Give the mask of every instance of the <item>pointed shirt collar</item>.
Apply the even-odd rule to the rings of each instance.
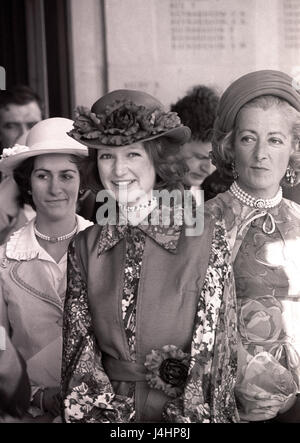
[[[164,225],[160,223],[156,225],[151,224],[151,215],[150,213],[147,219],[147,223],[143,223],[134,226],[129,223],[121,225],[117,223],[116,225],[107,224],[103,226],[98,243],[98,256],[112,248],[133,231],[133,229],[138,229],[160,246],[170,252],[176,253],[178,244],[182,229],[182,216],[181,218],[181,222],[178,223],[178,219],[174,219],[174,210],[171,210],[171,216],[170,214],[171,223]],[[162,210],[160,207],[158,210],[160,218],[162,215]],[[179,211],[183,211],[181,207]]]

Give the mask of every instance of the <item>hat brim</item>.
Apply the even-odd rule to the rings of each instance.
[[[84,149],[60,149],[62,148],[52,149],[50,153],[48,148],[43,149],[37,149],[30,151],[21,152],[17,154],[6,157],[0,160],[0,171],[11,172],[18,167],[21,163],[29,158],[41,155],[63,154],[66,155],[75,155],[81,157],[87,157],[89,152]]]
[[[169,143],[176,145],[182,145],[186,143],[190,140],[191,136],[191,131],[189,127],[185,126],[178,126],[180,127],[173,128],[167,131],[148,137],[139,139],[130,144],[145,142],[159,138],[163,138],[167,139]],[[125,144],[119,145],[102,143],[97,139],[87,139],[82,136],[79,138],[76,137],[76,140],[87,147],[96,149],[102,146],[106,146],[114,148],[118,147],[129,146]],[[72,131],[68,135],[73,138]]]

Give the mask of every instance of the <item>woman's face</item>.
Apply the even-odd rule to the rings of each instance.
[[[50,220],[60,220],[64,218],[75,214],[80,182],[80,176],[78,168],[70,155],[58,154],[48,154],[35,157],[34,166],[31,176],[31,184],[32,198],[35,205],[38,216],[42,216]]]
[[[286,171],[292,149],[292,134],[291,130],[292,124],[282,110],[277,107],[272,107],[266,110],[259,108],[245,108],[241,110],[236,125],[236,133],[234,142],[235,154],[235,167],[238,174],[237,182],[241,186],[243,190],[254,196],[265,198],[270,198],[274,197],[279,187],[280,182]]]
[[[120,147],[110,147],[102,146],[98,151],[97,162],[100,179],[104,188],[112,192],[117,201],[121,201],[129,205],[133,205],[151,198],[151,192],[154,187],[156,174],[153,163],[141,143],[135,143],[131,145]]]

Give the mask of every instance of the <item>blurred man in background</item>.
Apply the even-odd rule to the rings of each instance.
[[[0,149],[11,147],[15,144],[20,137],[24,136],[24,138],[33,125],[42,120],[42,105],[39,96],[31,89],[27,86],[20,85],[14,87],[9,90],[0,91]]]
[[[41,99],[30,87],[23,85],[19,85],[7,90],[0,91],[0,155],[4,148],[9,148],[13,146],[17,143],[21,144],[25,144],[26,137],[29,130],[37,123],[42,120],[43,116]],[[13,232],[18,229],[34,216],[35,212],[27,205],[21,208],[18,201],[18,191],[15,183],[12,177],[1,177],[0,190],[0,244],[4,243]]]
[[[189,187],[194,191],[201,188],[202,183],[207,176],[215,169],[210,160],[209,153],[211,150],[211,144],[212,130],[219,100],[217,93],[212,89],[202,85],[198,85],[189,90],[186,96],[178,100],[175,104],[171,105],[171,111],[177,112],[183,124],[189,127],[192,133],[191,140],[182,147],[182,153],[186,163],[188,170],[184,178],[185,185]]]

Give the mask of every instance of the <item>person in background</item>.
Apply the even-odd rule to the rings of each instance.
[[[165,112],[163,105],[155,98],[146,92],[125,89],[110,92],[95,102],[91,109],[79,107],[73,130],[68,134],[89,147],[89,176],[92,186],[110,197],[111,218],[102,221],[99,213],[97,224],[78,235],[69,247],[68,284],[64,315],[64,335],[62,376],[63,420],[69,422],[233,422],[237,418],[233,390],[235,378],[236,354],[232,340],[236,323],[232,304],[235,298],[224,225],[211,223],[209,218],[204,221],[204,230],[189,232],[189,225],[182,202],[176,205],[158,198],[157,191],[162,189],[165,196],[176,192],[181,197],[183,170],[179,147],[190,139],[190,131],[174,112]]]
[[[0,92],[0,154],[5,148],[9,148],[18,143],[22,144],[31,128],[43,118],[43,106],[40,98],[30,87],[23,85],[17,85],[9,89]],[[15,182],[12,176],[2,176],[2,180],[0,184],[0,244],[4,243],[12,233],[20,228],[29,220],[34,217],[35,213],[30,206],[26,204],[20,207],[18,199],[18,190]]]
[[[17,85],[9,89],[0,91],[0,145],[1,153],[4,148],[9,148],[16,144],[18,139],[25,137],[29,130],[38,122],[42,120],[43,116],[43,109],[41,99],[30,87],[23,85]]]
[[[211,148],[212,129],[216,115],[219,98],[217,94],[213,89],[203,85],[198,85],[189,90],[186,96],[180,99],[174,104],[171,105],[171,111],[177,112],[183,124],[187,126],[191,129],[191,139],[184,144],[181,149],[188,169],[184,177],[184,182],[192,191],[200,189],[205,178],[215,169],[211,162],[209,155]]]
[[[13,344],[25,360],[31,385],[31,407],[22,420],[26,422],[36,421],[41,422],[50,422],[60,411],[59,399],[62,344],[62,319],[66,284],[67,250],[70,241],[78,232],[93,224],[76,214],[76,207],[81,188],[83,173],[79,161],[88,154],[87,148],[69,137],[67,133],[72,127],[74,121],[63,118],[50,118],[37,123],[28,133],[25,146],[18,145],[4,150],[0,162],[0,170],[14,175],[21,201],[33,205],[37,216],[12,235],[0,249],[0,322],[5,328]]]
[[[300,259],[300,205],[282,197],[282,186],[290,186],[300,181],[300,94],[293,86],[292,78],[283,72],[274,70],[261,70],[244,75],[231,84],[221,97],[212,140],[214,161],[218,169],[232,176],[233,182],[229,190],[206,202],[205,207],[216,219],[225,221],[232,252],[233,267],[236,285],[238,324],[238,374],[235,392],[240,418],[246,422],[300,422]]]

